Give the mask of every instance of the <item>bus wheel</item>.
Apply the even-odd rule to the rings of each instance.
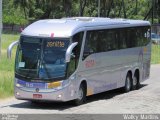
[[[79,88],[78,94],[78,98],[74,100],[75,105],[79,105],[83,104],[86,100],[86,89],[84,84],[81,84]]]
[[[140,84],[138,79],[138,75],[136,73],[133,78],[133,84],[132,89],[135,90],[139,88]]]
[[[132,79],[130,74],[128,73],[126,77],[124,89],[125,92],[129,92],[131,90],[132,84]]]

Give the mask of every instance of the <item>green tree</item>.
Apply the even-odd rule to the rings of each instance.
[[[4,6],[3,9],[5,9],[4,17],[5,21],[11,22],[14,17],[14,12],[12,11],[15,11],[15,17],[17,13],[20,14],[16,17],[22,17],[21,18],[18,23],[23,23],[24,19],[29,20],[33,20],[53,18],[58,18],[76,16],[90,16],[94,17],[98,16],[98,0],[5,0],[3,1],[7,7],[8,6],[12,9],[8,10]],[[108,17],[115,18],[119,17],[133,19],[144,19],[151,20],[153,11],[154,8],[154,21],[159,22],[160,22],[160,0],[100,0],[101,4],[100,13],[101,17]],[[152,1],[156,2],[155,3],[152,8]],[[15,7],[13,8],[12,3],[14,3]],[[11,16],[7,16],[9,12]],[[9,4],[9,5],[6,4],[10,3]]]
[[[30,8],[33,4],[33,0],[14,0],[14,3],[16,7],[20,6],[20,7],[24,12],[26,20],[28,16],[28,12],[29,6]]]
[[[3,1],[3,23],[7,24],[12,25],[12,29],[14,25],[23,25],[27,24],[27,21],[24,16],[20,9],[18,8],[15,9],[13,6],[13,1],[11,0],[7,0]]]

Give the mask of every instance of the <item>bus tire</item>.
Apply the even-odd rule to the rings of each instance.
[[[135,73],[133,78],[133,82],[132,89],[135,90],[139,88],[140,86],[139,78],[138,74]]]
[[[81,84],[79,88],[78,94],[78,98],[74,100],[74,104],[76,105],[80,105],[84,103],[86,100],[86,89],[84,84]]]
[[[132,78],[130,73],[128,73],[126,77],[124,89],[124,92],[129,92],[131,90],[132,86]]]
[[[132,91],[133,90],[139,89],[138,88],[138,76],[135,74],[133,77]]]

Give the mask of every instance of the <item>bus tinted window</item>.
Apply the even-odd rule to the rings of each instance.
[[[124,28],[112,29],[98,30],[88,31],[87,33],[84,50],[84,58],[93,53],[103,52],[115,50],[120,49],[130,48],[144,46],[148,44],[150,39],[149,36],[150,34],[149,27],[132,27],[134,28],[128,27],[130,28]]]
[[[106,51],[106,44],[107,46],[106,35],[105,36],[106,32],[105,30],[99,30],[101,31],[97,31],[98,36],[97,34],[98,37],[98,41],[96,47],[97,47],[96,52],[102,52]]]
[[[142,46],[143,44],[143,38],[144,32],[143,34],[142,28],[137,28],[136,33],[136,46]]]
[[[128,28],[127,31],[127,48],[129,48],[136,47],[136,43],[135,45],[136,41],[136,32],[134,28]]]
[[[127,42],[126,37],[126,30],[124,29],[117,29],[117,34],[118,40],[117,38],[118,42],[118,47],[119,49],[123,49],[127,48],[127,45],[126,40]]]
[[[117,30],[118,38],[119,49],[130,48],[143,46],[147,45],[150,41],[150,31],[149,27],[136,27],[132,28],[127,28],[119,29]]]
[[[97,52],[97,48],[96,44],[98,39],[98,35],[96,31],[90,31],[88,32],[87,33],[85,43],[84,49],[83,58],[84,59],[88,56],[93,53],[96,53]]]
[[[109,51],[118,49],[117,35],[116,30],[107,30],[106,33],[107,49],[104,51]]]
[[[115,30],[99,30],[95,31],[89,31],[88,30],[85,44],[84,53],[85,54],[95,53],[109,51],[113,50],[118,49],[118,45],[116,32]]]

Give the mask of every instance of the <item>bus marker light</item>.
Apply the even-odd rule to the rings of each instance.
[[[145,46],[143,50],[144,52],[145,54],[147,52],[147,48]]]
[[[51,38],[54,38],[54,33],[51,33]]]

